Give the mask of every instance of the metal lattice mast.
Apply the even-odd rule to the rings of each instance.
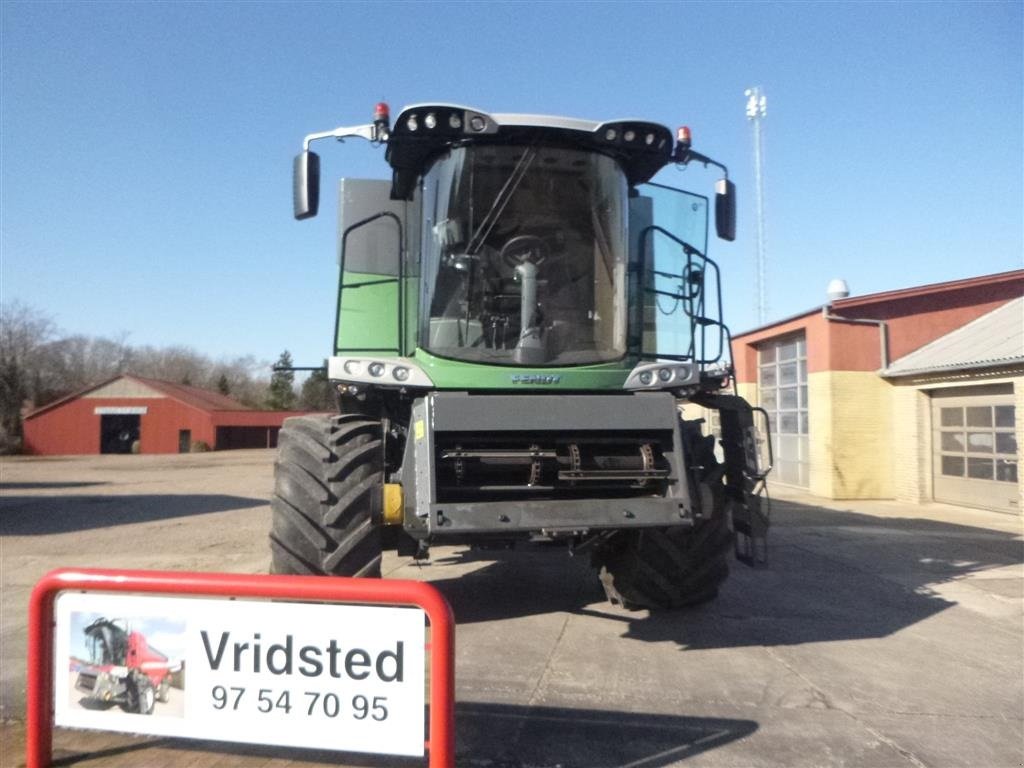
[[[758,324],[766,323],[767,304],[766,299],[766,268],[763,161],[763,143],[762,122],[766,114],[766,98],[759,85],[744,91],[747,98],[746,115],[753,126],[757,242],[757,267],[756,271]]]

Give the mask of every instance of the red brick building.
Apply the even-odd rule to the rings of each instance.
[[[59,455],[139,452],[143,454],[188,452],[200,443],[213,450],[276,447],[278,431],[284,419],[297,413],[251,410],[229,397],[195,387],[127,375],[122,375],[32,411],[25,416],[23,426],[25,453],[39,455]]]

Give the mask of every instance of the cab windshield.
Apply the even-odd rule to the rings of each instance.
[[[124,664],[127,650],[127,634],[124,629],[109,621],[99,620],[85,629],[86,644],[89,655],[89,661],[94,665],[119,665]]]
[[[574,149],[540,146],[475,145],[456,148],[439,158],[423,178],[422,198],[424,215],[420,343],[435,355],[475,362],[524,366],[596,363],[621,358],[626,350],[627,187],[623,173],[610,157]]]

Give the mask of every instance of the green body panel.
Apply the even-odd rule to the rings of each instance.
[[[484,365],[441,358],[417,348],[412,357],[439,389],[492,390],[506,390],[513,389],[550,391],[569,390],[621,390],[635,361],[622,360],[609,363],[568,367],[544,367],[534,368]]]
[[[416,277],[405,277],[404,309],[406,338],[405,349],[414,351],[412,357],[439,389],[546,390],[620,390],[636,361],[621,361],[583,366],[530,368],[476,364],[439,357],[417,347],[416,332],[418,281]],[[342,282],[344,289],[340,293],[338,333],[335,348],[335,353],[356,352],[371,352],[381,356],[398,355],[398,283],[383,275],[346,271]]]
[[[336,352],[376,350],[384,354],[399,354],[398,325],[398,281],[386,276],[346,271],[343,276],[339,302],[339,319],[335,346]]]

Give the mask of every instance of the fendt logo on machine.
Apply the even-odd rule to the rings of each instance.
[[[515,374],[510,377],[513,384],[530,384],[549,385],[559,383],[561,379],[561,375],[543,374]]]

